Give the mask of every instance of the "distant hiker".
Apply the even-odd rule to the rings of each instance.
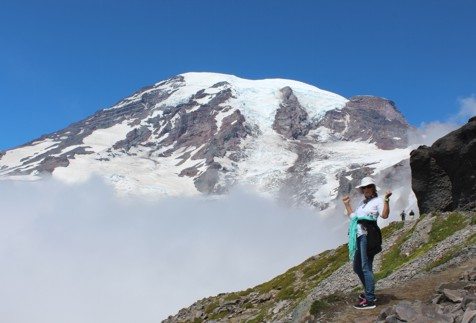
[[[364,309],[375,308],[375,287],[373,269],[372,270],[374,256],[381,251],[381,233],[377,223],[377,219],[380,215],[383,219],[387,219],[390,211],[389,204],[389,198],[392,194],[391,190],[386,192],[384,199],[378,198],[377,189],[375,182],[371,177],[366,177],[361,180],[360,185],[356,187],[364,197],[355,211],[353,211],[350,201],[350,197],[346,196],[342,199],[346,209],[347,214],[350,218],[349,235],[349,257],[353,264],[354,271],[358,276],[364,288],[364,293],[359,294],[359,302],[353,306],[357,309]]]
[[[411,218],[412,220],[414,217],[414,212],[412,209],[409,214],[409,215]]]
[[[406,215],[404,210],[403,210],[400,215],[401,216],[401,220],[404,221],[405,221],[405,219]]]

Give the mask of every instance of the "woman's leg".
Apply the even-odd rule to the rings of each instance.
[[[358,241],[358,249],[360,253],[361,263],[361,269],[363,273],[364,280],[365,296],[368,301],[375,301],[374,278],[372,267],[373,259],[369,259],[367,255],[367,235],[362,235]]]
[[[362,270],[362,266],[360,248],[360,243],[361,237],[358,237],[357,240],[357,248],[354,256],[353,263],[353,269],[354,271],[358,276],[365,290],[365,281],[364,274]]]

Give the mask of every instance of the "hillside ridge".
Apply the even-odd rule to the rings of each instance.
[[[308,259],[299,265],[267,282],[244,291],[220,294],[214,297],[207,297],[165,319],[164,323],[179,322],[291,322],[339,321],[339,317],[335,317],[335,311],[332,307],[333,303],[351,302],[350,299],[360,293],[360,283],[352,271],[351,265],[348,261],[347,245],[341,245],[335,249],[325,251]],[[418,219],[404,222],[393,222],[382,230],[384,238],[382,252],[376,256],[374,268],[377,295],[384,290],[391,290],[400,284],[459,266],[476,256],[476,212],[452,212],[450,213],[434,213],[422,216]],[[393,295],[386,295],[388,305],[392,305]],[[378,306],[379,311],[384,309]]]

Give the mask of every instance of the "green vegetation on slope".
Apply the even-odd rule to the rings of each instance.
[[[406,255],[401,253],[400,250],[401,245],[411,237],[415,229],[416,225],[410,230],[398,238],[394,245],[383,255],[382,260],[381,271],[375,274],[376,281],[386,277],[392,273],[401,266],[425,253],[437,244],[465,227],[469,222],[468,217],[456,212],[445,216],[438,215],[432,225],[428,242],[418,247],[410,254]],[[453,251],[448,251],[447,258],[458,251],[456,247]]]
[[[258,315],[255,317],[245,322],[248,323],[259,323],[264,321],[265,315],[265,311],[263,310],[261,311],[260,311]]]
[[[396,231],[400,230],[404,226],[404,222],[400,221],[396,222],[392,222],[388,225],[385,227],[381,229],[382,237],[383,241],[393,235]]]
[[[345,298],[344,294],[340,293],[341,292],[336,292],[320,299],[314,301],[311,306],[309,311],[311,315],[317,316],[322,311],[327,309],[334,303],[344,300]]]
[[[263,294],[274,290],[278,290],[277,300],[295,300],[300,299],[311,289],[318,283],[332,274],[336,270],[346,263],[347,259],[347,245],[345,244],[332,251],[326,251],[315,257],[311,257],[301,264],[292,268],[283,274],[263,284],[259,285],[251,290],[256,291]]]
[[[230,314],[226,308],[216,310],[228,302],[239,301],[241,307],[246,313],[245,317],[249,323],[266,321],[272,319],[272,311],[278,302],[287,301],[286,308],[293,308],[303,299],[322,281],[348,262],[347,243],[333,250],[328,250],[310,258],[269,281],[243,291],[228,294],[211,300],[205,308],[209,319],[223,319]],[[396,241],[382,256],[382,270],[375,275],[377,280],[386,277],[406,263],[422,255],[440,242],[468,225],[476,223],[476,217],[473,212],[470,217],[455,212],[447,215],[432,215],[433,224],[426,243],[419,246],[407,255],[401,253],[400,248],[415,232],[416,225],[429,216],[422,215],[415,225],[406,227],[403,222],[392,222],[386,227],[382,229],[382,235],[385,240],[396,236]],[[446,262],[456,256],[466,246],[476,243],[476,237],[474,234],[467,238],[464,244],[454,246],[424,269],[430,270]],[[312,314],[329,311],[330,307],[339,302],[343,296],[339,294],[332,294],[328,296],[313,302],[310,310]],[[402,231],[404,227],[408,229]]]
[[[476,234],[472,234],[467,238],[463,244],[457,245],[453,247],[448,250],[440,257],[428,265],[424,270],[429,271],[443,264],[444,264],[454,258],[464,249],[469,246],[476,244]]]
[[[449,214],[446,218],[442,217],[437,217],[436,221],[433,223],[432,228],[430,232],[430,238],[429,242],[426,246],[426,250],[425,251],[429,249],[439,242],[445,239],[456,232],[464,228],[467,224],[467,220],[468,218],[461,214],[456,212]]]
[[[327,252],[322,254],[316,259],[312,262],[308,264],[302,264],[305,265],[302,269],[303,276],[302,279],[307,280],[311,280],[315,285],[332,274],[332,273],[343,265],[348,261],[348,247],[346,243],[336,249],[332,252]]]

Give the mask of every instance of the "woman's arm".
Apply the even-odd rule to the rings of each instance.
[[[346,209],[348,217],[349,216],[353,213],[353,210],[350,204],[350,198],[347,194],[346,196],[344,196],[342,200]]]
[[[383,219],[387,219],[389,215],[390,210],[389,203],[389,198],[392,194],[392,192],[391,191],[387,191],[385,195],[383,209],[381,216]]]

